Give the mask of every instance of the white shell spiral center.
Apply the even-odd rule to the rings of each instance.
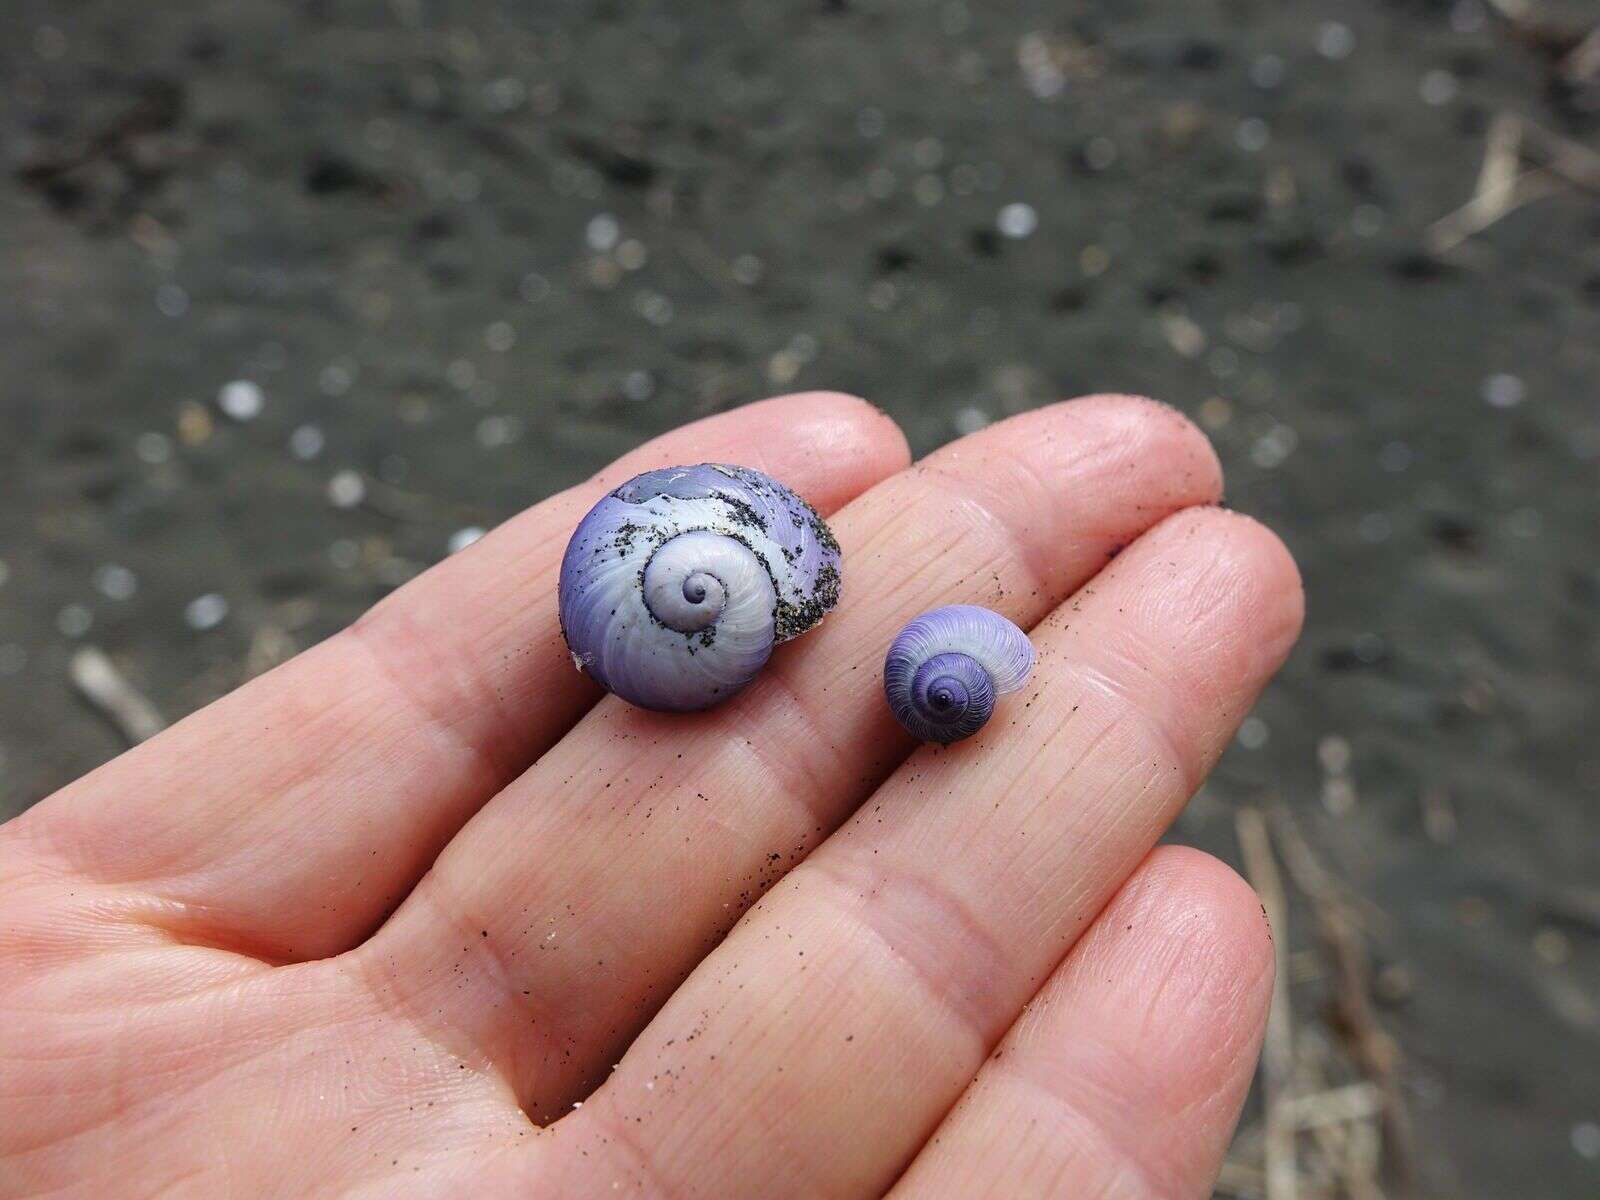
[[[664,625],[681,633],[695,633],[716,624],[727,609],[730,595],[754,602],[753,608],[770,616],[775,594],[765,568],[751,549],[735,538],[707,531],[692,531],[673,538],[656,549],[643,572],[643,596],[650,613]]]

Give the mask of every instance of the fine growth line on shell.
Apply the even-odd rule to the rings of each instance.
[[[991,610],[969,605],[952,605],[928,611],[907,624],[893,640],[884,660],[884,694],[897,720],[918,740],[947,744],[973,735],[991,718],[998,697],[1021,689],[1033,667],[1036,655],[1025,633],[1010,621]]]

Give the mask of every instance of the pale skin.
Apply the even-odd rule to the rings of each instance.
[[[894,1197],[898,1200],[1208,1197],[1254,1070],[1273,977],[1272,939],[1253,891],[1216,859],[1155,843],[1219,756],[1299,633],[1300,581],[1282,544],[1256,522],[1220,509],[1221,470],[1205,438],[1174,410],[1130,397],[1087,397],[1009,419],[909,465],[904,438],[882,413],[851,397],[814,393],[754,404],[675,431],[520,516],[400,590],[355,625],[0,826],[0,1196],[97,1197]],[[573,668],[557,627],[554,578],[567,536],[602,492],[647,467],[711,460],[745,463],[788,483],[826,513],[845,551],[843,603],[817,630],[779,649],[758,682],[723,708],[695,716],[647,714],[601,693]],[[987,604],[1028,628],[1040,655],[1034,676],[977,737],[947,749],[914,746],[892,721],[879,690],[884,647],[910,616],[950,602]]]

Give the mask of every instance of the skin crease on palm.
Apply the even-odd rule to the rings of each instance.
[[[591,1197],[1201,1198],[1209,1195],[1256,1063],[1274,969],[1270,935],[1253,892],[1217,860],[1157,843],[1298,636],[1303,603],[1293,562],[1268,530],[1220,508],[1220,466],[1204,438],[1178,412],[1136,397],[1093,396],[1014,417],[909,465],[904,439],[884,415],[858,399],[817,393],[758,403],[673,432],[519,517],[399,591],[352,627],[0,826],[0,1197]],[[632,709],[574,672],[556,626],[555,577],[566,537],[603,490],[648,467],[709,460],[745,463],[787,483],[828,515],[846,556],[842,605],[815,631],[781,648],[748,691],[712,712],[675,717]],[[1027,628],[1040,656],[1033,678],[976,737],[948,748],[913,746],[880,694],[883,648],[911,615],[951,602],[986,604]]]

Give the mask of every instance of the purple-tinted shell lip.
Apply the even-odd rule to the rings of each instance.
[[[831,532],[810,505],[783,485],[747,467],[705,462],[694,466],[652,470],[625,482],[602,499],[580,522],[563,557],[559,586],[560,627],[577,664],[604,687],[642,706],[677,711],[700,709],[722,702],[754,678],[775,644],[811,629],[838,602],[841,552]],[[731,629],[721,624],[687,635],[664,625],[626,592],[641,590],[644,565],[661,545],[684,533],[700,530],[716,533],[744,546],[762,566],[773,587],[762,634],[743,623]]]
[[[987,609],[969,605],[953,605],[929,611],[909,622],[894,639],[885,657],[884,686],[886,699],[898,721],[917,739],[948,744],[974,734],[990,718],[997,696],[1020,689],[1034,666],[1035,654],[1026,634],[1007,619]],[[960,702],[942,709],[933,702],[937,683],[944,680]]]

